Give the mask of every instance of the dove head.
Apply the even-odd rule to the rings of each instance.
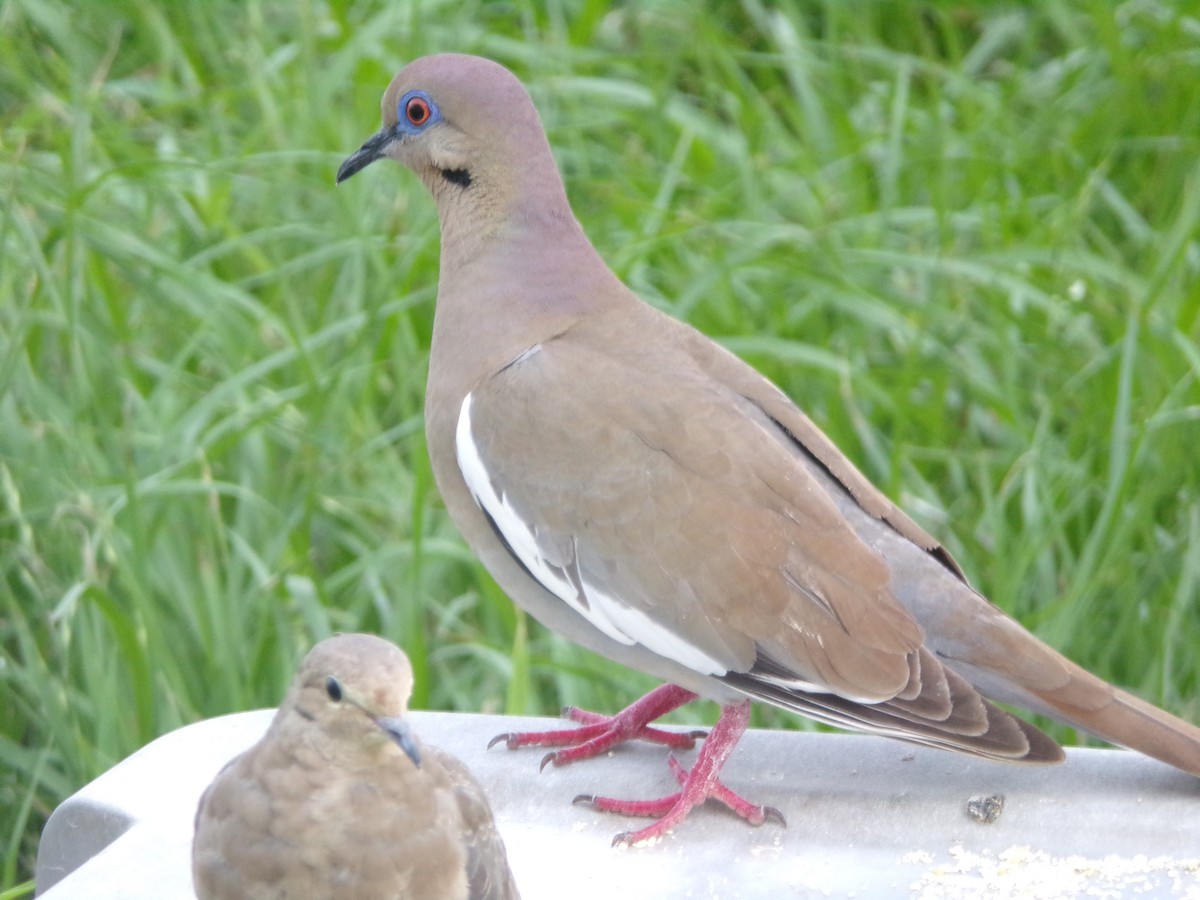
[[[535,108],[521,82],[502,65],[483,58],[455,53],[418,58],[396,75],[381,100],[383,127],[342,163],[336,176],[339,184],[382,157],[392,159],[414,170],[438,202],[444,238],[466,228],[492,230],[517,220],[570,217],[566,195]]]
[[[405,718],[413,681],[411,665],[403,651],[384,639],[365,634],[341,634],[318,643],[303,661],[280,713],[294,713],[292,725],[301,728],[315,724],[321,735],[320,744],[344,755],[377,752],[390,741],[400,747],[414,765],[420,767],[420,753]]]

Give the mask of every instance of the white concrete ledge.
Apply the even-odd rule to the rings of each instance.
[[[817,896],[895,897],[1074,896],[1200,897],[1200,780],[1124,750],[1071,750],[1064,766],[1030,768],[989,763],[873,737],[749,731],[725,769],[727,783],[750,799],[780,808],[789,826],[748,827],[714,803],[694,812],[677,831],[655,847],[612,850],[611,836],[638,823],[570,804],[580,792],[646,799],[675,789],[662,747],[634,743],[606,757],[538,774],[541,751],[485,750],[489,738],[502,732],[562,726],[559,720],[416,712],[413,725],[424,740],[455,753],[473,770],[490,796],[524,900],[571,898],[735,898]],[[38,895],[49,900],[189,898],[192,817],[199,794],[226,760],[258,739],[274,711],[264,710],[200,722],[159,738],[88,785],[56,809],[43,832],[37,866]]]

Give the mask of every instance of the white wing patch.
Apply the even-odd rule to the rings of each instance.
[[[532,575],[548,590],[569,605],[609,638],[626,645],[639,644],[658,654],[705,675],[724,675],[729,670],[717,660],[685,640],[681,636],[610,594],[588,583],[574,560],[564,566],[547,560],[538,542],[537,527],[521,518],[490,476],[472,435],[471,422],[472,395],[468,394],[461,405],[456,431],[456,456],[461,473],[475,501],[492,520],[511,550]]]

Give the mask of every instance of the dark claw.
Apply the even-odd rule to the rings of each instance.
[[[597,795],[584,794],[580,794],[575,796],[571,802],[574,804],[579,804],[584,803],[589,805],[594,804]]]
[[[615,835],[612,840],[611,847],[615,848],[619,847],[630,846],[631,840],[633,833],[631,832],[623,832]]]
[[[561,718],[570,718],[570,714],[573,708],[574,707],[568,706],[564,706],[560,708],[560,712],[559,714]]]
[[[539,766],[539,772],[544,771],[545,767],[555,761],[556,756],[558,755],[556,751],[547,754],[543,757]]]
[[[765,806],[762,808],[764,825],[769,820],[774,821],[782,827],[786,828],[787,824],[784,816],[777,808]]]
[[[497,744],[503,741],[508,745],[508,749],[512,749],[512,742],[518,736],[514,733],[503,733],[496,736],[490,740],[487,746],[489,750]]]

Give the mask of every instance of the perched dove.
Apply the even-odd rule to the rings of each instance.
[[[461,762],[437,748],[419,745],[405,719],[412,683],[412,668],[404,653],[388,641],[366,634],[344,634],[321,641],[307,655],[266,734],[257,744],[225,766],[199,801],[193,850],[193,876],[199,900],[246,898],[413,900],[517,900],[518,894],[484,791]]]
[[[616,840],[635,844],[660,836],[707,798],[717,798],[757,825],[772,811],[738,798],[718,780],[721,767],[746,727],[750,699],[762,700],[834,724],[998,760],[1046,763],[1064,758],[1055,741],[985,699],[1013,702],[1200,775],[1200,730],[1102,681],[1046,646],[970,587],[951,555],[871,484],[801,410],[760,374],[701,334],[640,301],[605,265],[574,218],[535,109],[518,80],[498,63],[459,54],[418,58],[396,76],[382,98],[383,128],[342,164],[338,182],[385,156],[413,169],[437,201],[441,227],[441,265],[426,401],[427,441],[437,483],[457,527],[505,591],[535,618],[574,642],[670,682],[612,718],[569,710],[584,727],[541,735],[501,735],[510,745],[567,746],[545,759],[560,764],[593,755],[633,736],[689,747],[693,737],[649,729],[649,721],[701,694],[722,703],[722,714],[675,795],[643,802],[586,797],[599,808],[658,818],[654,824]]]

